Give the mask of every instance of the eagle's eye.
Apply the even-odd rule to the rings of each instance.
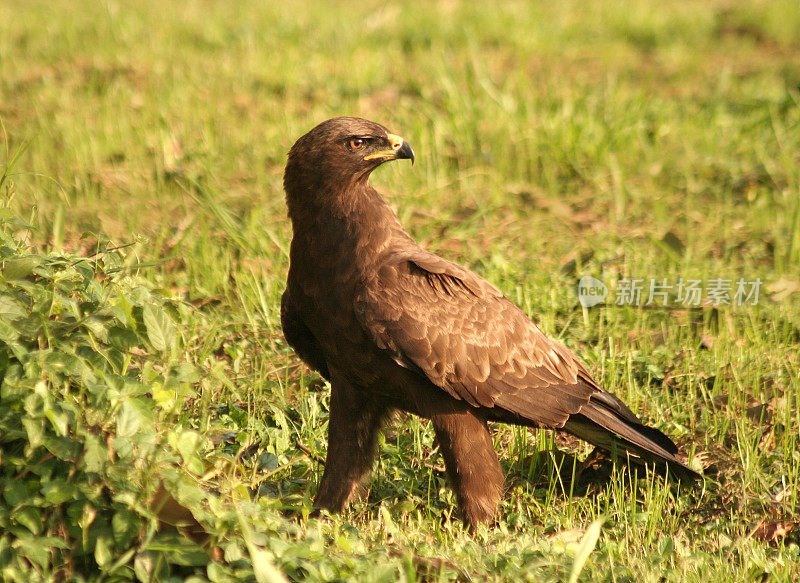
[[[364,147],[366,140],[361,138],[354,138],[349,141],[348,145],[351,150],[358,150]]]

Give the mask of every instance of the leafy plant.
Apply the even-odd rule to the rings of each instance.
[[[179,361],[176,321],[186,320],[189,311],[179,303],[165,299],[132,274],[124,251],[100,240],[92,257],[38,252],[26,245],[21,234],[28,234],[33,228],[4,208],[0,210],[0,450],[0,561],[4,580],[26,581],[52,574],[96,573],[143,578],[160,564],[205,565],[209,556],[190,542],[171,543],[167,551],[159,541],[167,513],[158,503],[168,500],[177,505],[171,491],[185,489],[181,481],[203,471],[198,453],[201,435],[174,423],[181,404],[193,394],[198,374],[193,364]],[[197,530],[200,524],[189,514],[174,524]]]

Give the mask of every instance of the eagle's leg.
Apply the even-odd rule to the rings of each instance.
[[[494,449],[493,442],[485,421],[469,405],[458,403],[443,411],[438,411],[430,415],[444,460],[450,482],[455,492],[464,521],[473,530],[478,524],[491,521],[493,517],[503,489],[504,477]]]
[[[319,489],[314,501],[315,506],[327,509],[332,512],[340,512],[356,492],[363,478],[371,468],[375,457],[378,433],[389,414],[388,406],[377,401],[368,401],[348,384],[334,381],[332,383],[328,435],[328,447],[325,467]]]

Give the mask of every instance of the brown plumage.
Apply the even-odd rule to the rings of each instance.
[[[380,125],[363,119],[343,117],[324,122],[299,139],[290,151],[283,181],[293,232],[287,288],[282,299],[282,325],[287,340],[301,358],[330,382],[331,394],[327,461],[315,504],[333,511],[341,511],[374,461],[377,433],[392,411],[399,409],[431,419],[465,522],[471,526],[492,519],[502,489],[503,478],[486,421],[563,429],[602,448],[668,468],[671,473],[687,477],[698,476],[675,457],[678,448],[662,432],[644,425],[618,398],[603,390],[568,349],[547,337],[526,315],[490,284],[472,272],[420,248],[404,230],[397,217],[368,181],[370,173],[384,161],[414,157],[409,145]]]

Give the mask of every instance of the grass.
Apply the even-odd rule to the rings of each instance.
[[[583,531],[596,519],[605,522],[578,580],[637,581],[798,580],[798,526],[782,537],[768,529],[800,515],[800,303],[797,291],[800,238],[800,8],[794,1],[706,2],[500,2],[488,7],[452,1],[388,3],[143,2],[14,0],[0,4],[0,115],[6,168],[2,185],[13,209],[36,228],[19,230],[39,251],[91,255],[97,232],[124,246],[138,277],[194,310],[181,333],[185,361],[199,364],[202,380],[173,422],[206,436],[237,432],[225,446],[233,461],[201,487],[209,500],[203,526],[225,553],[226,562],[128,571],[142,579],[184,575],[218,580],[239,575],[274,581],[276,567],[293,579],[424,580],[567,580]],[[470,536],[459,524],[427,423],[405,416],[384,434],[382,453],[365,497],[342,516],[306,520],[325,449],[327,389],[297,360],[282,338],[278,317],[290,238],[280,181],[286,153],[295,139],[324,118],[348,114],[375,119],[406,138],[416,150],[417,165],[389,164],[373,176],[417,241],[481,273],[586,360],[596,377],[648,421],[676,438],[693,463],[709,466],[707,484],[696,490],[673,490],[652,475],[635,481],[624,471],[583,487],[554,471],[554,446],[583,457],[586,446],[510,427],[496,427],[496,443],[508,483],[496,527]],[[764,280],[758,305],[663,309],[610,306],[582,311],[576,299],[577,279],[587,273],[612,286],[621,278]],[[204,459],[212,463],[219,448],[203,442]]]

